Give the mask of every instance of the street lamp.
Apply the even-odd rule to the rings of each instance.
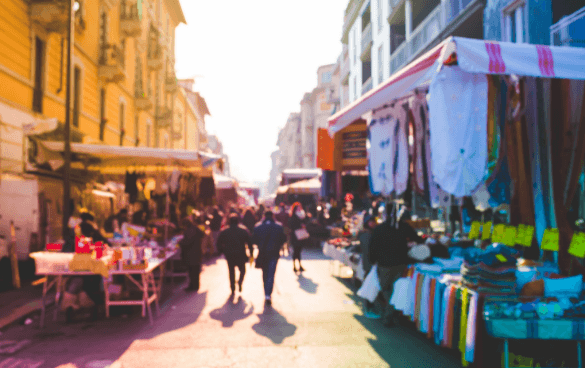
[[[70,199],[71,195],[70,190],[71,168],[71,92],[71,84],[72,75],[71,71],[72,65],[72,55],[74,40],[74,15],[75,11],[79,10],[80,6],[79,2],[72,0],[68,0],[67,7],[69,11],[68,20],[68,36],[66,85],[65,123],[64,132],[64,156],[63,179],[62,232],[63,240],[69,237],[68,225],[70,214]]]

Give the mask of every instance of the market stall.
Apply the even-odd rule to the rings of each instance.
[[[578,258],[585,258],[585,234],[575,230],[569,215],[585,156],[585,83],[585,49],[497,42],[450,37],[329,119],[329,132],[332,136],[359,119],[367,119],[369,132],[368,161],[371,192],[388,198],[400,196],[414,189],[429,207],[454,208],[452,201],[470,197],[477,208],[492,208],[490,217],[470,226],[469,235],[449,236],[452,246],[467,236],[475,246],[457,254],[451,253],[451,259],[413,267],[410,275],[395,286],[397,306],[416,323],[418,329],[436,339],[438,344],[460,350],[464,366],[471,362],[480,367],[488,356],[493,357],[489,336],[520,341],[532,339],[583,340],[576,317],[585,316],[583,308],[582,275],[585,270]],[[507,341],[502,366],[508,366]],[[451,273],[446,271],[444,262],[451,262]],[[571,290],[572,299],[564,297],[565,290]],[[544,261],[558,258],[558,263]],[[411,131],[412,145],[407,142]],[[505,205],[510,211],[500,211]]]
[[[123,199],[131,204],[143,201],[154,205],[153,218],[142,226],[118,223],[115,218],[108,241],[112,247],[105,250],[99,242],[93,243],[92,238],[76,238],[76,254],[39,252],[31,255],[35,260],[38,275],[45,275],[43,297],[52,286],[57,286],[57,300],[64,285],[63,278],[73,276],[102,275],[106,297],[106,315],[109,316],[109,306],[124,305],[141,305],[143,317],[147,310],[152,323],[151,303],[158,303],[162,281],[165,275],[165,263],[170,262],[171,277],[175,276],[173,262],[180,259],[177,242],[181,236],[169,237],[175,232],[179,208],[190,202],[193,206],[196,199],[212,195],[208,189],[212,174],[209,168],[219,157],[198,152],[177,150],[128,147],[117,147],[72,143],[72,168],[90,173],[88,177],[92,182],[91,192],[100,192],[102,197],[112,201],[116,200],[122,191]],[[62,164],[63,143],[34,140],[35,145],[34,166],[40,167],[50,166],[52,170],[59,170]],[[127,285],[135,286],[142,296],[140,300],[114,300],[111,296],[112,276],[124,276]],[[82,198],[81,204],[91,208],[101,205]],[[46,244],[57,250],[64,245],[63,240]],[[155,281],[154,271],[158,271],[159,283]],[[150,206],[140,210],[149,212]],[[100,180],[107,184],[97,184]],[[131,207],[129,215],[134,215]],[[54,280],[50,281],[50,276],[55,276]]]
[[[230,203],[234,204],[238,204],[237,184],[236,180],[222,175],[214,174],[215,189],[217,198],[217,203],[223,207],[227,207]]]
[[[146,317],[147,311],[151,325],[153,321],[151,305],[154,301],[158,314],[160,314],[159,303],[165,271],[165,263],[178,252],[175,248],[168,251],[160,251],[157,246],[148,246],[143,248],[129,247],[118,248],[103,255],[98,259],[92,258],[90,254],[80,254],[45,252],[32,253],[31,257],[36,261],[36,274],[44,277],[41,308],[40,327],[44,327],[46,308],[45,301],[48,293],[54,286],[56,291],[54,304],[58,305],[66,283],[67,278],[74,276],[87,276],[98,274],[103,275],[105,296],[106,317],[110,317],[110,307],[117,306],[137,305],[142,307],[142,317]],[[112,279],[113,275],[121,275],[134,284],[141,293],[141,298],[137,300],[116,300],[111,291]],[[155,281],[154,272],[159,269],[159,282]],[[143,259],[136,259],[137,254],[143,255]],[[139,281],[132,277],[132,275],[139,275]],[[55,310],[54,318],[56,321],[58,306]]]

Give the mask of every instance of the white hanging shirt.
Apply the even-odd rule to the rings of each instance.
[[[482,183],[487,164],[487,93],[488,89],[487,78],[484,74],[473,74],[462,71],[459,67],[444,67],[432,82],[429,89],[430,97],[429,105],[430,121],[430,138],[432,154],[432,170],[434,179],[442,189],[458,197],[469,196]]]
[[[373,193],[380,193],[387,195],[396,190],[396,194],[402,194],[406,189],[408,181],[409,167],[407,132],[407,114],[403,107],[398,104],[393,107],[390,107],[377,111],[371,115],[371,119],[369,123],[369,142],[368,151],[370,174],[372,189]]]

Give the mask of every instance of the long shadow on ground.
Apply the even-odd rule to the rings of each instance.
[[[366,318],[363,314],[357,314],[353,317],[375,336],[375,338],[369,339],[369,343],[379,356],[383,359],[392,367],[414,367],[437,368],[450,368],[461,366],[460,357],[455,350],[442,348],[436,345],[428,339],[421,333],[417,331],[413,323],[409,322],[404,322],[398,326],[390,328],[383,326],[381,320],[371,319]],[[363,299],[359,297],[355,294],[359,286],[359,282],[354,286],[352,278],[346,278],[334,277],[347,288],[346,296],[358,305],[363,307]]]
[[[259,335],[267,337],[275,344],[281,344],[286,338],[294,335],[297,329],[297,327],[287,321],[287,319],[276,310],[269,306],[265,306],[263,313],[257,315],[260,321],[251,327]]]
[[[222,307],[214,310],[210,312],[210,317],[213,319],[218,320],[222,322],[222,327],[232,327],[235,321],[244,319],[248,317],[254,313],[254,309],[253,305],[249,304],[240,296],[236,297],[230,296]]]

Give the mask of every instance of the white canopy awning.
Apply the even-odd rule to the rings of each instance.
[[[77,143],[71,143],[71,151],[74,156],[73,161],[82,162],[89,168],[125,167],[161,165],[168,166],[205,167],[211,165],[214,161],[210,158],[208,154],[195,151],[138,147],[110,146],[106,145],[97,145]],[[64,143],[51,141],[39,141],[41,149],[37,158],[37,163],[62,161],[62,154],[64,150]]]
[[[319,178],[312,178],[314,179],[305,180],[294,183],[289,185],[287,193],[292,194],[319,194],[321,190],[321,182]]]
[[[231,189],[236,187],[237,180],[236,182],[236,180],[226,176],[215,174],[212,176],[214,177],[215,187],[217,189]]]
[[[279,194],[286,194],[288,190],[289,186],[285,185],[281,186],[279,186],[276,193]]]
[[[429,86],[431,81],[446,61],[454,55],[460,68],[468,73],[517,75],[548,78],[585,79],[585,49],[577,47],[563,47],[470,39],[458,37],[449,37],[438,45],[394,74],[384,82],[334,115],[329,118],[329,134],[334,134],[369,112],[384,105],[407,96],[417,88],[424,88]]]

